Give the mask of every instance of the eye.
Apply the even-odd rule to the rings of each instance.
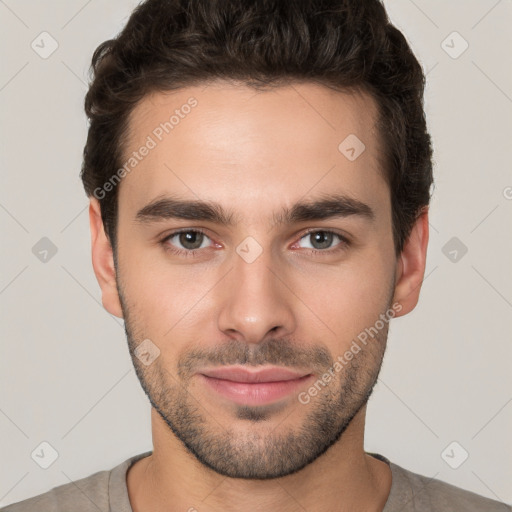
[[[316,253],[324,253],[331,254],[336,251],[344,249],[349,245],[349,241],[343,236],[335,232],[326,230],[309,230],[300,240],[312,240],[311,252]],[[329,250],[336,238],[341,242],[336,244],[334,249]]]
[[[205,247],[203,243],[205,239],[209,239],[205,233],[198,229],[187,229],[185,230],[175,231],[164,238],[161,242],[166,249],[176,254],[188,256],[194,256],[196,251]],[[175,244],[179,244],[184,248],[182,249],[175,247]],[[171,241],[176,238],[175,242]]]
[[[171,233],[164,238],[160,243],[164,246],[165,250],[177,255],[187,257],[194,257],[203,249],[208,248],[208,240],[212,240],[200,229],[182,229]],[[312,243],[309,252],[314,254],[329,255],[345,249],[350,245],[349,240],[343,236],[333,231],[315,229],[317,230],[311,230],[302,236],[295,246],[303,240],[311,239]],[[340,242],[331,249],[333,243],[337,238]]]

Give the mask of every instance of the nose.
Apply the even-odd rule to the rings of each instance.
[[[230,337],[248,343],[259,343],[269,336],[281,337],[291,335],[296,327],[295,308],[298,300],[289,288],[286,276],[273,261],[269,250],[264,250],[255,260],[250,263],[235,253],[233,260],[233,266],[220,290],[220,309],[218,315],[218,328]]]

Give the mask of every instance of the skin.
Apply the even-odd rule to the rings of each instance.
[[[378,159],[382,152],[375,126],[376,104],[366,93],[339,93],[316,84],[304,83],[258,92],[244,85],[220,81],[144,97],[130,117],[126,154],[140,147],[155,128],[193,95],[199,103],[119,184],[118,254],[116,270],[112,250],[102,225],[98,200],[91,198],[90,213],[93,267],[102,291],[103,306],[112,314],[124,319],[130,351],[138,377],[151,402],[153,455],[134,463],[126,477],[133,511],[170,511],[345,510],[382,511],[390,491],[392,477],[388,465],[364,453],[365,404],[378,377],[387,339],[387,325],[340,371],[332,371],[332,363],[349,349],[353,340],[393,305],[400,305],[395,317],[409,313],[417,304],[425,268],[428,239],[428,209],[419,216],[399,257],[395,255],[392,234],[390,192]],[[305,404],[298,402],[298,392],[309,390],[310,383],[271,405],[241,407],[213,391],[200,380],[196,371],[222,363],[276,364],[312,372],[316,378],[331,369],[332,380]],[[135,221],[136,212],[159,196],[168,194],[188,199],[214,200],[239,215],[240,223],[229,227],[207,221],[166,219],[149,224]],[[357,215],[286,225],[273,224],[272,214],[299,201],[335,192],[346,194],[369,205],[376,212],[373,222]],[[193,244],[178,236],[161,243],[164,237],[179,228],[202,228],[206,233],[194,258],[171,253],[165,246],[187,251]],[[349,134],[356,134],[367,148],[355,161],[348,160],[337,147]],[[347,235],[351,243],[335,253],[341,242],[336,236],[323,247],[305,232],[311,228]],[[256,239],[263,252],[249,264],[235,250],[248,235]],[[148,337],[161,352],[150,365],[143,365],[133,352]]]

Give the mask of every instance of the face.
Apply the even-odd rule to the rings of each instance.
[[[379,159],[381,151],[375,126],[376,107],[370,96],[335,92],[315,84],[298,84],[260,92],[245,86],[219,82],[146,97],[131,114],[125,157],[129,168],[119,185],[117,273],[116,285],[132,359],[143,388],[168,428],[201,463],[221,474],[236,478],[274,478],[294,473],[316,459],[338,440],[357,413],[364,407],[380,370],[393,308],[397,264],[392,235],[390,193]],[[273,366],[292,370],[298,378],[283,384],[235,384],[203,375],[213,369],[242,368],[252,372]],[[207,206],[181,204],[195,200]]]

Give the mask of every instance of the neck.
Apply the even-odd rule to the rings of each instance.
[[[174,435],[155,410],[152,409],[153,454],[134,463],[127,473],[128,492],[133,512],[170,512],[179,511],[221,512],[279,510],[283,512],[302,510],[310,512],[362,510],[382,512],[391,488],[391,471],[387,464],[366,454],[363,447],[366,406],[359,411],[338,441],[312,463],[296,473],[280,478],[265,480],[234,479],[219,474],[201,464]]]

